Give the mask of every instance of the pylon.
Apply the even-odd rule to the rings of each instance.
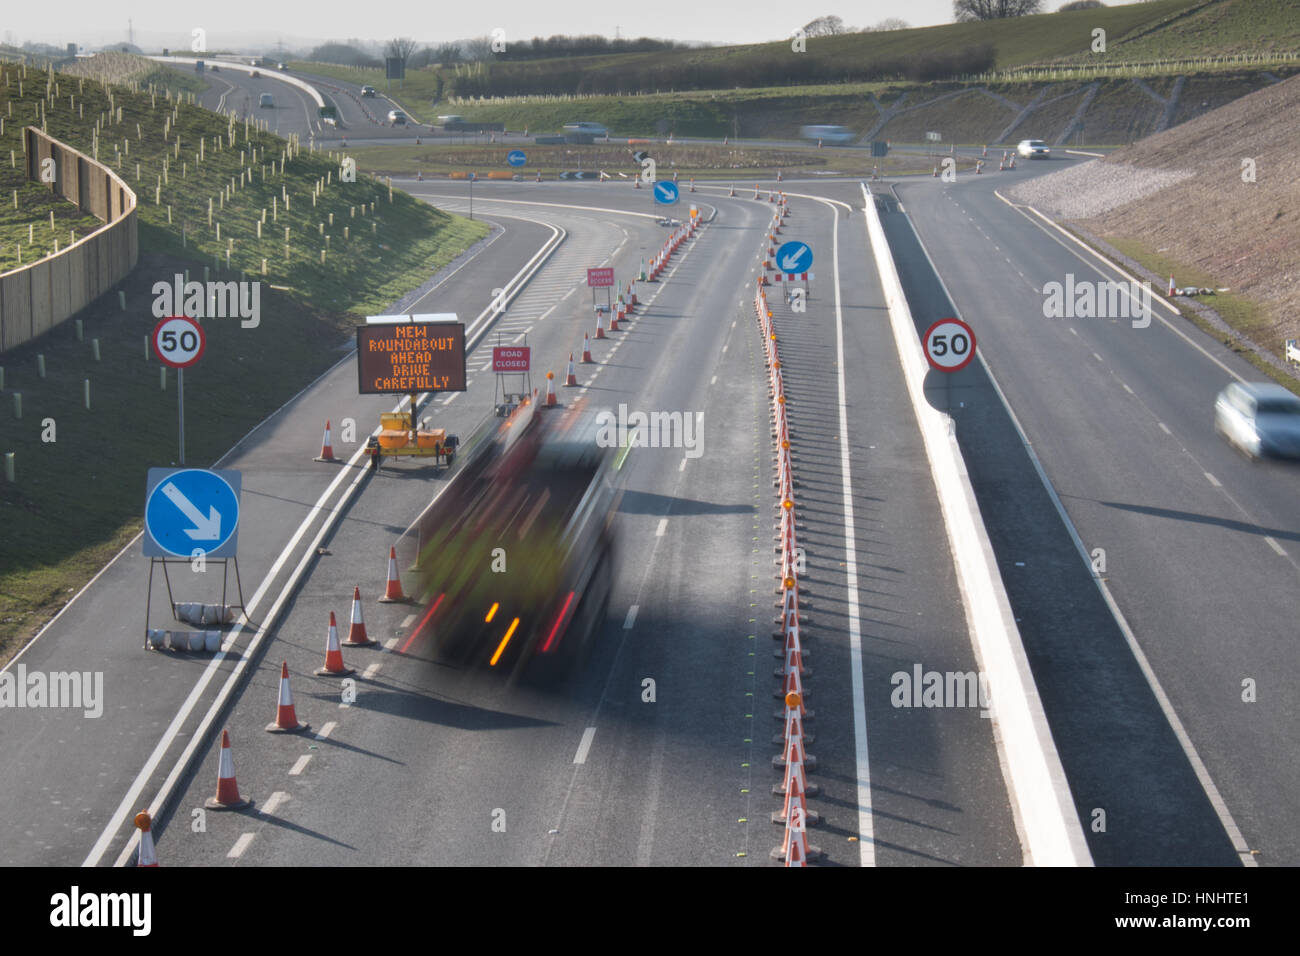
[[[634,189],[641,189],[639,174],[638,176],[634,176],[633,180],[634,184]]]
[[[596,329],[595,338],[602,339],[606,337],[603,322],[603,313],[597,309],[596,316]],[[657,259],[652,266],[652,270],[651,274],[652,278],[656,273],[658,269]]]
[[[135,817],[133,822],[141,832],[137,867],[159,867],[151,831],[152,819],[147,811],[140,811]]]
[[[753,198],[756,200],[760,199],[760,191],[758,185],[756,184]]]
[[[554,375],[553,371],[548,371],[546,376],[547,380],[547,392],[544,405],[548,407],[554,406],[558,403],[554,389]]]
[[[325,665],[314,672],[319,676],[347,676],[353,674],[354,670],[346,667],[342,658],[337,629],[335,614],[331,610],[327,637],[326,658]]]
[[[934,166],[932,174],[932,178],[937,178],[938,176],[938,171],[937,166]]]
[[[343,643],[347,646],[359,647],[377,645],[377,641],[368,637],[362,615],[362,606],[358,587],[354,587],[354,595],[352,605],[349,635]]]
[[[736,193],[734,187],[734,182],[731,186],[729,194],[730,197],[735,197]]]
[[[987,144],[985,144],[982,151],[982,158],[986,158],[987,156]]]
[[[287,666],[287,662],[282,662],[277,711],[277,719],[265,727],[266,732],[281,733],[303,731],[307,730],[309,725],[298,721],[292,699]]]
[[[395,550],[395,546],[390,546],[390,555],[388,561],[387,582],[385,595],[379,599],[380,603],[404,602],[408,600],[403,593],[398,572]]]
[[[588,334],[584,332],[584,339],[581,362],[584,364],[590,364],[594,361],[591,354]]]
[[[769,191],[769,195],[768,200],[771,204],[771,202],[775,202],[775,198],[773,192]]]
[[[536,174],[536,182],[540,183],[542,180],[541,175],[539,170]]]
[[[779,182],[783,181],[782,171],[778,170],[777,178],[777,182]]]
[[[691,178],[689,192],[693,193],[697,191],[696,190],[693,177]]]
[[[1177,290],[1176,288],[1173,274],[1171,274],[1168,287],[1167,295],[1171,297],[1175,295]]]
[[[323,436],[320,455],[313,460],[320,462],[331,462],[336,461],[332,450],[331,423],[327,420]]]
[[[220,752],[218,780],[216,794],[205,801],[205,807],[212,810],[227,810],[242,809],[251,805],[250,801],[242,799],[239,793],[234,768],[230,740],[228,730],[223,730]]]
[[[575,387],[577,383],[573,354],[570,353],[566,374],[565,387]]]

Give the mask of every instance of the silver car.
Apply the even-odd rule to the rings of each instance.
[[[1050,158],[1051,150],[1043,140],[1028,139],[1020,141],[1017,147],[1017,151],[1020,156],[1026,158],[1040,158],[1045,159]]]
[[[1234,383],[1220,391],[1215,406],[1215,430],[1250,458],[1275,457],[1300,457],[1300,398],[1280,385],[1269,382]]]

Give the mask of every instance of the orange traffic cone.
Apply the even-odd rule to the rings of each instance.
[[[548,371],[546,376],[547,380],[547,390],[544,407],[551,407],[557,405],[557,400],[554,388],[554,375],[553,371]]]
[[[333,462],[337,460],[334,456],[332,448],[331,429],[331,423],[327,420],[322,441],[322,445],[320,455],[313,460],[320,462]]]
[[[937,178],[938,176],[938,171],[937,166],[934,166],[932,174],[932,178]]]
[[[806,841],[805,823],[801,820],[788,823],[782,845],[773,849],[770,854],[773,859],[783,861],[786,867],[805,867],[810,860],[819,858],[824,854],[819,848],[808,845]]]
[[[729,197],[735,197],[736,193],[734,187],[734,182],[730,188]]]
[[[760,199],[760,191],[758,186],[756,183],[753,199],[758,200]]]
[[[773,768],[782,770],[791,763],[800,762],[805,765],[805,769],[811,771],[816,769],[817,758],[807,753],[802,731],[802,720],[796,720],[794,727],[797,732],[784,734],[784,743],[782,753],[772,757]],[[798,713],[797,708],[787,707],[787,721],[790,716],[790,711]]]
[[[584,340],[581,363],[585,364],[589,364],[594,362],[591,354],[588,334],[584,332]]]
[[[141,811],[135,817],[133,822],[141,832],[137,867],[159,867],[151,831],[152,819],[147,811]]]
[[[596,330],[595,337],[598,339],[604,339],[606,336],[603,321],[603,314],[599,309],[596,313]],[[652,270],[658,270],[657,260],[656,264],[652,266]]]
[[[987,156],[987,144],[985,144],[982,151],[982,158],[986,158]]]
[[[309,725],[298,721],[295,710],[290,689],[287,662],[282,662],[277,713],[277,719],[265,728],[266,732],[281,733],[294,732],[307,730]]]
[[[689,192],[693,193],[697,191],[696,190],[693,177],[690,182]]]
[[[403,593],[398,572],[395,550],[395,546],[390,546],[390,555],[388,561],[387,582],[385,595],[377,600],[381,603],[405,602],[409,599]]]
[[[777,178],[777,182],[779,182],[783,181],[783,177],[781,172],[782,171],[778,170]]]
[[[223,730],[220,752],[218,780],[216,794],[205,801],[205,807],[212,810],[229,810],[242,809],[251,805],[251,801],[243,800],[239,793],[233,765],[233,760],[228,730]]]
[[[362,615],[362,610],[359,587],[354,587],[354,595],[352,605],[349,635],[343,644],[350,647],[373,646],[379,642],[368,637]]]
[[[1176,293],[1176,288],[1173,274],[1171,274],[1169,281],[1167,295],[1173,297]]]
[[[572,387],[577,386],[577,382],[573,354],[570,352],[567,369],[565,387]]]
[[[327,636],[326,658],[325,665],[314,672],[319,676],[347,676],[353,674],[354,670],[346,667],[342,658],[334,612],[330,612],[330,618]]]
[[[634,176],[633,179],[634,185],[634,189],[641,189],[640,180],[640,176]]]

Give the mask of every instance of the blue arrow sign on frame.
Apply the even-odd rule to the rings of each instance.
[[[811,248],[805,243],[797,241],[783,243],[777,250],[775,261],[779,272],[790,274],[808,272],[813,262],[813,254]]]
[[[513,150],[508,153],[506,158],[508,164],[514,167],[520,167],[526,164],[526,154],[521,150]]]
[[[145,510],[145,534],[143,538],[144,556],[191,558],[197,552],[208,558],[218,559],[236,556],[241,473],[233,470],[212,470],[181,468],[151,468],[148,473]]]
[[[654,201],[659,204],[671,205],[676,204],[679,200],[679,189],[676,183],[668,181],[655,182],[653,189]]]

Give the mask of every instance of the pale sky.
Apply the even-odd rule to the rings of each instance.
[[[143,47],[188,48],[192,28],[206,29],[208,47],[266,46],[281,38],[289,48],[354,37],[381,41],[407,35],[424,44],[488,35],[496,28],[504,29],[506,40],[565,34],[592,34],[654,37],[725,44],[777,40],[819,15],[837,15],[850,27],[870,26],[888,17],[898,17],[917,27],[952,22],[952,0],[814,0],[810,3],[790,3],[786,0],[735,0],[722,4],[701,3],[696,0],[567,0],[497,0],[491,3],[402,2],[379,4],[315,0],[280,5],[260,0],[224,0],[200,3],[193,0],[66,0],[57,4],[21,3],[7,3],[1,29],[6,42],[36,41],[63,45],[70,42],[94,46],[127,40],[127,19],[133,20],[136,43]],[[1044,0],[1045,11],[1052,12],[1066,0]]]

